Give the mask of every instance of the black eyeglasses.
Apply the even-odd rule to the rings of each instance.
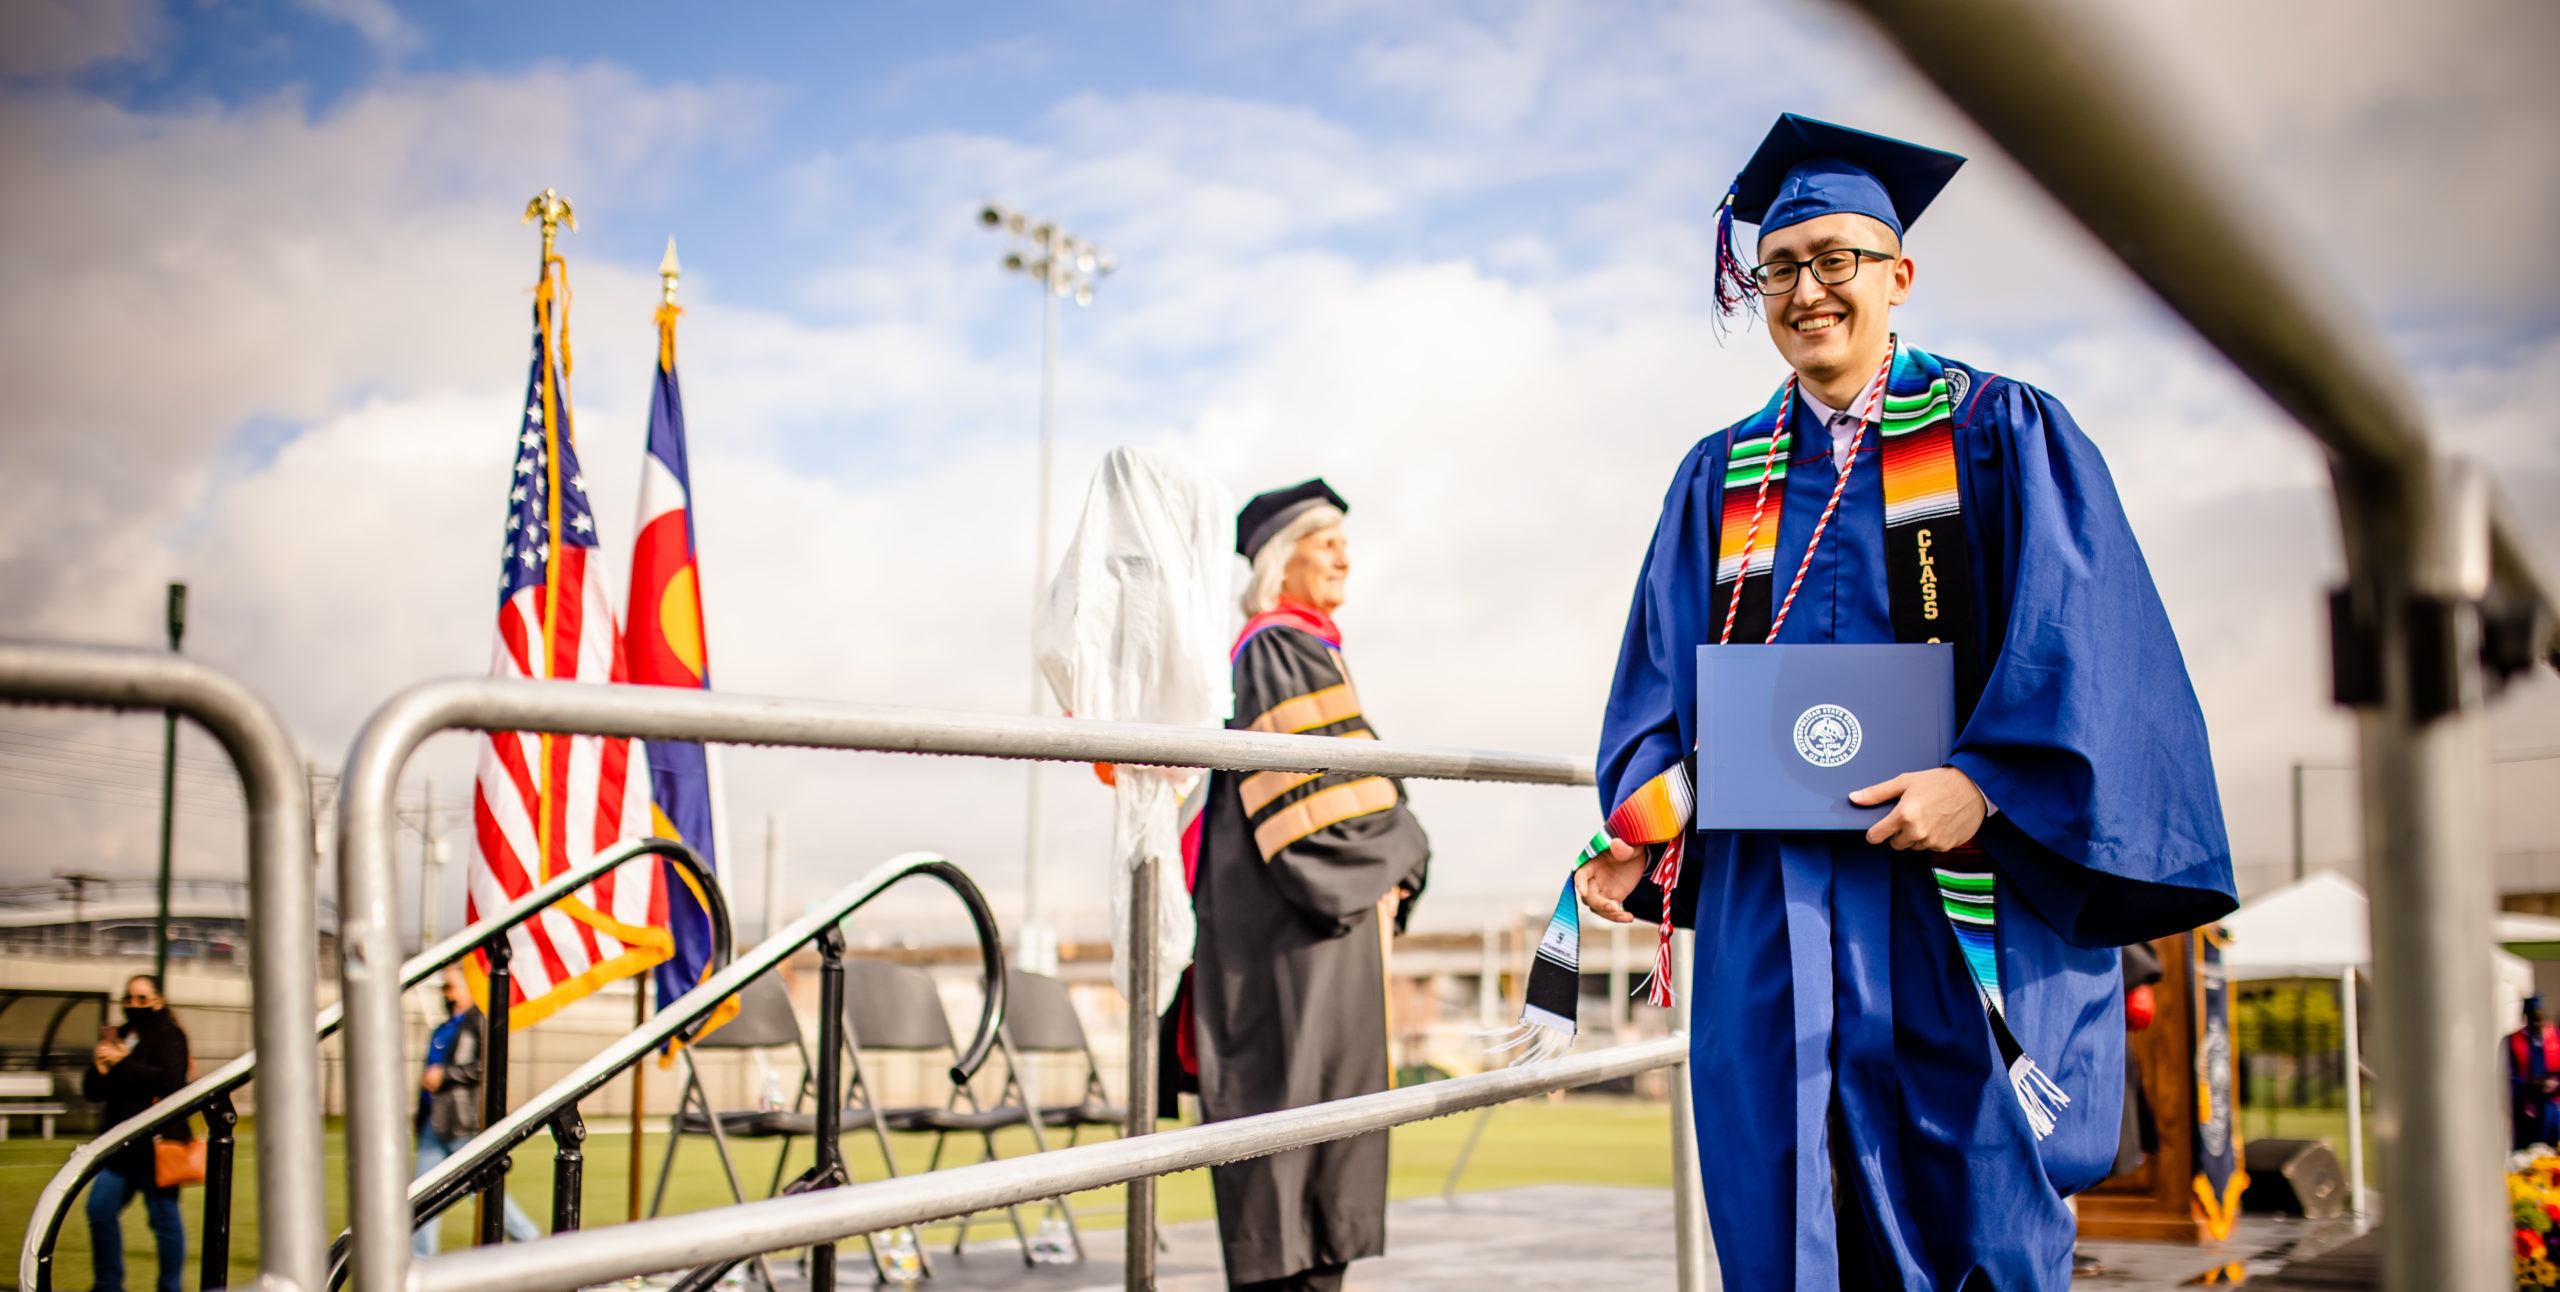
[[[1816,283],[1827,286],[1844,284],[1855,277],[1863,261],[1870,259],[1889,262],[1897,258],[1893,255],[1865,249],[1835,249],[1801,262],[1781,259],[1762,262],[1750,271],[1753,282],[1762,295],[1772,297],[1786,294],[1796,287],[1800,270],[1810,268]]]

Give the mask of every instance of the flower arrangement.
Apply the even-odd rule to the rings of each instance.
[[[2548,1146],[2537,1145],[2512,1156],[2508,1177],[2516,1284],[2519,1289],[2560,1290],[2560,1265],[2555,1264],[2553,1248],[2560,1244],[2560,1157]]]

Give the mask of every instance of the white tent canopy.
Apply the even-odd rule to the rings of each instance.
[[[2249,901],[2222,922],[2232,941],[2224,956],[2224,964],[2234,979],[2303,978],[2336,978],[2349,965],[2369,973],[2371,956],[2368,898],[2359,885],[2334,871],[2324,870]]]
[[[2222,922],[2232,941],[2224,963],[2234,979],[2315,978],[2336,979],[2349,967],[2371,976],[2369,901],[2361,886],[2337,872],[2324,870],[2253,899]],[[2530,964],[2502,950],[2495,950],[2498,990],[2497,1019],[2516,1019],[2523,998],[2534,991]],[[2500,943],[2560,941],[2560,919],[2510,914],[2498,916],[2497,939]]]
[[[2251,900],[2221,922],[2231,941],[2224,955],[2225,969],[2236,980],[2322,978],[2338,983],[2342,994],[2349,1104],[2348,1146],[2351,1210],[2363,1214],[2361,1068],[2356,1002],[2348,986],[2357,975],[2372,976],[2369,900],[2360,885],[2338,873],[2324,870]],[[2534,991],[2533,971],[2526,961],[2497,947],[2488,948],[2496,963],[2497,1018],[2518,1019],[2522,999]],[[2501,915],[2496,936],[2500,943],[2560,941],[2560,920],[2531,916]]]

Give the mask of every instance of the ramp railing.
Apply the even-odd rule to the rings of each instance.
[[[658,688],[459,678],[422,684],[391,697],[360,731],[340,783],[339,854],[344,990],[348,1021],[348,1167],[353,1286],[360,1292],[399,1292],[464,1252],[411,1267],[405,1122],[408,1085],[400,1051],[397,984],[372,966],[388,963],[397,930],[391,795],[403,765],[421,742],[442,729],[525,731],[856,750],[1228,769],[1327,772],[1559,785],[1590,785],[1590,764],[1561,758],[1301,736],[793,700]],[[989,1169],[1021,1169],[1031,1181],[1018,1201],[1311,1143],[1542,1091],[1685,1063],[1685,1038],[1611,1050],[1524,1068],[1273,1115],[1314,1121],[1247,1119],[963,1169],[982,1182]],[[957,1170],[812,1193],[510,1245],[494,1260],[548,1270],[546,1253],[566,1251],[617,1263],[613,1279],[898,1228],[861,1218],[821,1234],[844,1218],[809,1200],[861,1197],[882,1208],[938,1219],[1001,1200],[936,1211]],[[751,1247],[683,1238],[708,1215],[740,1223],[785,1208],[811,1236]],[[1688,1186],[1676,1198],[1685,1286],[1702,1286],[1706,1245],[1703,1198]],[[1695,1186],[1694,1137],[1675,1125],[1675,1177]],[[542,1276],[559,1288],[600,1280],[583,1273]],[[1152,1217],[1131,1210],[1131,1242],[1138,1241]],[[1060,1164],[1099,1175],[1051,1178]],[[1095,1151],[1136,1155],[1095,1164]],[[600,1240],[620,1257],[583,1246]],[[1688,1104],[1675,1096],[1675,1122]]]
[[[165,711],[191,718],[220,742],[241,777],[246,808],[250,887],[250,970],[255,998],[253,1044],[264,1055],[259,1161],[262,1280],[275,1292],[319,1292],[326,1240],[318,1046],[310,1028],[318,971],[317,907],[308,788],[295,744],[271,708],[232,677],[169,652],[0,641],[0,702]],[[208,1169],[229,1170],[227,1124],[208,1127],[220,1138],[208,1145]],[[215,1230],[217,1200],[227,1228],[228,1190],[207,1190],[207,1234]],[[227,1250],[219,1268],[207,1241],[206,1286],[227,1282]],[[31,1246],[21,1263],[21,1287],[42,1287]],[[108,1139],[123,1136],[149,1113],[109,1131]]]
[[[856,1234],[922,1223],[1128,1180],[1260,1156],[1486,1106],[1687,1063],[1688,1036],[1679,1033],[1539,1063],[1265,1114],[890,1180],[727,1207],[436,1258],[413,1269],[408,1292],[539,1292],[592,1286],[637,1274],[694,1267]],[[1679,1236],[1684,1254],[1704,1241],[1683,1228]]]
[[[502,1116],[409,1186],[405,1207],[413,1224],[423,1224],[473,1192],[501,1189],[510,1151],[547,1128],[554,1136],[553,1234],[581,1229],[584,1131],[577,1104],[633,1065],[647,1060],[669,1041],[685,1037],[721,1004],[813,942],[820,949],[820,983],[815,1164],[793,1189],[826,1187],[847,1182],[838,1132],[842,1101],[844,920],[901,881],[917,878],[935,880],[954,890],[971,919],[986,984],[974,1039],[958,1054],[950,1075],[955,1083],[969,1080],[995,1046],[1006,1000],[1002,938],[984,896],[957,866],[931,853],[909,853],[890,860],[817,905],[769,939],[733,959],[723,954],[717,971],[536,1096]],[[482,1244],[499,1242],[500,1204],[494,1197],[482,1211]],[[833,1270],[832,1245],[821,1244],[814,1263]]]
[[[156,1136],[163,1127],[198,1114],[207,1118],[209,1137],[201,1235],[200,1287],[215,1288],[228,1284],[235,1111],[232,1095],[257,1075],[258,1052],[253,1050],[236,1058],[77,1149],[41,1191],[23,1239],[19,1287],[50,1292],[55,1248],[74,1198],[120,1149]],[[697,887],[716,897],[717,889],[700,859],[682,844],[653,838],[612,849],[534,889],[505,908],[410,958],[401,969],[402,988],[412,987],[515,928],[589,882],[638,857],[653,854],[692,873]],[[316,1015],[313,1040],[315,1046],[337,1032],[343,1012],[334,1002]],[[726,963],[729,934],[725,909],[712,911],[716,963]],[[493,1070],[486,1079],[486,1091],[494,1107],[505,1106],[505,1071]]]
[[[2552,583],[2540,575],[2482,471],[2434,446],[2425,409],[2384,337],[2344,298],[2323,258],[2308,255],[2242,169],[2207,151],[2214,132],[2192,121],[2091,5],[2039,0],[1849,0],[2158,295],[2321,443],[2329,459],[2348,574],[2331,599],[2334,699],[2356,711],[2361,749],[2363,827],[2376,973],[2377,1086],[2389,1288],[2478,1290],[2511,1287],[2503,1178],[2502,1094],[2491,1053],[2493,864],[2485,831],[2487,767],[2482,709],[2504,681],[2542,661],[2560,667]]]

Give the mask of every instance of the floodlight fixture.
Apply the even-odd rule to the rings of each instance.
[[[1055,220],[1038,220],[991,200],[981,205],[976,220],[987,231],[1000,231],[1017,241],[998,260],[1004,273],[1023,275],[1040,288],[1043,302],[1043,340],[1037,506],[1035,520],[1035,604],[1044,598],[1050,574],[1050,530],[1059,303],[1071,298],[1080,306],[1091,305],[1096,278],[1112,272],[1116,264],[1108,252],[1067,231]],[[1038,876],[1042,828],[1041,763],[1028,765],[1023,912],[1016,955],[1019,963],[1036,973],[1055,970],[1056,938],[1040,921]],[[1044,684],[1036,667],[1033,671],[1031,705],[1034,714],[1049,708]]]

